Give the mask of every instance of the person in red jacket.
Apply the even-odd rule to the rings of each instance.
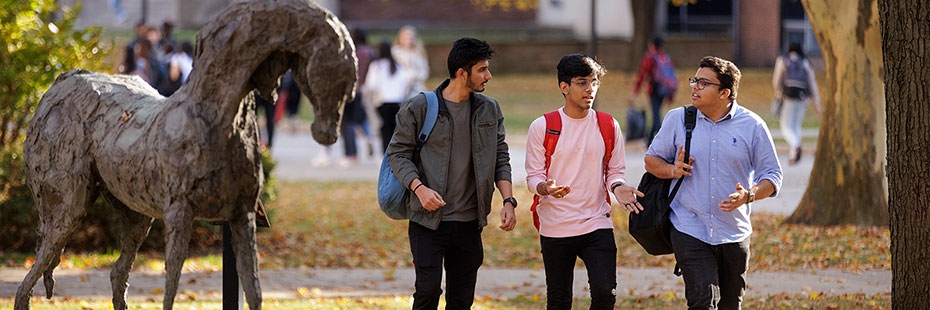
[[[651,144],[653,139],[660,129],[663,118],[661,114],[663,103],[673,101],[675,93],[677,89],[677,78],[674,72],[674,66],[670,56],[663,49],[663,38],[656,36],[648,45],[648,49],[642,58],[636,76],[636,81],[628,100],[631,105],[635,99],[644,81],[648,79],[649,83],[646,90],[649,96],[652,113],[652,127],[650,132],[646,137],[647,146]]]

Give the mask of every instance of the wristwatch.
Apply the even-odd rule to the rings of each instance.
[[[504,198],[503,203],[505,204],[508,202],[510,202],[514,208],[516,208],[518,204],[516,199],[513,197],[509,197],[505,199]]]
[[[755,194],[753,190],[750,188],[746,190],[748,190],[748,195],[747,204],[754,202],[755,198]]]

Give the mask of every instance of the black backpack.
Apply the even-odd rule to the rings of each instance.
[[[644,193],[644,197],[637,197],[638,202],[643,206],[643,210],[638,214],[633,212],[629,213],[629,232],[640,245],[651,255],[659,255],[672,254],[673,250],[670,237],[672,226],[669,216],[671,212],[670,205],[680,187],[684,176],[680,177],[670,193],[672,179],[661,179],[648,172],[645,172],[638,186],[638,190]],[[685,159],[690,158],[690,144],[693,130],[696,123],[696,107],[688,106],[685,110],[685,125],[686,129],[685,152]]]

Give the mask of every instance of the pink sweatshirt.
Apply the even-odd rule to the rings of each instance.
[[[572,191],[564,197],[558,199],[551,196],[541,196],[537,211],[540,222],[540,234],[547,237],[568,237],[582,235],[598,229],[613,228],[613,223],[607,215],[612,210],[605,196],[609,186],[617,182],[626,184],[624,139],[617,121],[613,121],[615,144],[610,162],[608,164],[608,174],[605,181],[603,166],[605,146],[598,127],[596,113],[592,109],[583,119],[573,119],[564,114],[563,110],[559,109],[562,121],[560,138],[552,155],[547,177],[545,165],[545,149],[543,145],[546,123],[545,117],[539,117],[530,126],[527,139],[525,166],[527,174],[527,185],[530,191],[538,195],[536,188],[538,183],[551,179],[555,180],[557,185],[569,185]]]

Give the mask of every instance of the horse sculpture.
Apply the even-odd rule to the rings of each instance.
[[[53,271],[58,266],[63,248],[98,195],[102,195],[119,215],[122,228],[120,255],[110,273],[114,309],[126,309],[127,279],[140,244],[144,241],[155,218],[163,219],[166,227],[166,278],[163,307],[172,310],[195,219],[229,222],[238,273],[250,309],[260,309],[262,304],[255,239],[256,216],[263,179],[254,99],[249,94],[256,89],[264,98],[273,98],[278,78],[289,69],[313,106],[315,118],[311,128],[315,140],[327,145],[336,142],[342,107],[354,95],[357,69],[353,43],[345,26],[330,13],[305,0],[260,0],[234,3],[200,31],[197,37],[195,67],[186,84],[166,99],[138,77],[102,75],[76,69],[60,75],[41,100],[32,121],[24,147],[27,183],[32,191],[40,217],[39,240],[35,262],[16,293],[15,309],[29,309],[33,288],[42,275],[47,299],[51,298],[54,286]]]

